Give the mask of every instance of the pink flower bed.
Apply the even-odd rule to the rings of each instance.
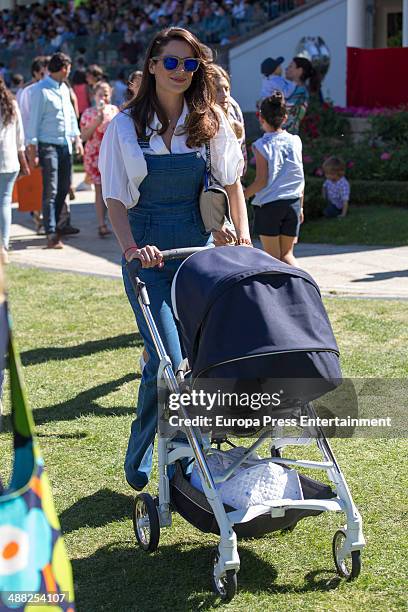
[[[408,109],[407,105],[401,105],[400,107],[396,108],[380,107],[376,108],[358,107],[352,107],[354,106],[346,107],[334,106],[334,110],[339,113],[349,116],[356,117],[361,117],[363,118],[380,115],[392,115],[398,112],[407,111]]]

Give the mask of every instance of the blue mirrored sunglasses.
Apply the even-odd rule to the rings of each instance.
[[[200,63],[200,59],[196,58],[180,58],[176,56],[165,56],[161,57],[155,57],[151,58],[155,61],[161,60],[165,69],[171,71],[177,69],[182,62],[185,73],[186,72],[194,72],[198,70]]]

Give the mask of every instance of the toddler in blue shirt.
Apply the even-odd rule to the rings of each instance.
[[[261,63],[262,83],[260,97],[257,103],[257,108],[259,108],[262,101],[264,99],[271,96],[276,91],[280,91],[285,99],[291,96],[294,92],[296,88],[296,83],[287,79],[282,76],[282,69],[281,65],[285,59],[281,56],[277,58],[267,58]]]

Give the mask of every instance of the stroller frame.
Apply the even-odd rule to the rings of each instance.
[[[133,517],[133,524],[138,543],[146,552],[153,552],[157,549],[161,527],[167,527],[172,525],[170,486],[167,468],[182,458],[194,459],[197,463],[204,494],[214,514],[220,533],[220,541],[212,556],[212,588],[222,599],[230,601],[236,593],[237,585],[236,575],[240,568],[240,561],[237,548],[237,537],[233,527],[262,515],[269,515],[273,518],[284,516],[289,509],[342,512],[346,515],[346,525],[335,533],[332,546],[335,565],[339,576],[351,580],[358,577],[361,567],[360,552],[365,546],[362,525],[362,518],[352,498],[349,488],[329,443],[320,427],[316,429],[316,444],[322,456],[322,461],[292,459],[280,456],[280,450],[289,445],[309,445],[313,440],[308,437],[289,438],[285,437],[272,438],[270,446],[271,453],[277,455],[262,461],[290,467],[301,467],[325,472],[329,480],[334,486],[336,496],[329,499],[276,500],[269,500],[266,505],[253,506],[246,510],[226,511],[215,484],[226,481],[240,465],[249,459],[251,454],[277,429],[262,430],[258,439],[219,476],[213,477],[209,469],[206,458],[207,452],[220,452],[211,446],[211,440],[201,434],[199,428],[184,425],[186,442],[158,436],[158,451],[159,493],[155,501],[147,492],[136,496]],[[183,375],[177,377],[167,354],[150,309],[149,297],[145,284],[138,276],[140,265],[139,260],[133,260],[127,264],[130,278],[160,361],[157,379],[158,390],[165,388],[171,393],[179,394]],[[176,249],[162,252],[164,260],[183,259],[207,247]],[[307,412],[313,419],[317,416],[310,402],[306,407]],[[182,404],[179,409],[183,420],[190,415]],[[158,413],[159,419],[163,409],[159,392]]]

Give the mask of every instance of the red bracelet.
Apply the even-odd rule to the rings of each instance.
[[[133,246],[129,247],[125,250],[123,254],[126,259],[126,257],[127,252],[134,250],[138,250],[137,244]]]

